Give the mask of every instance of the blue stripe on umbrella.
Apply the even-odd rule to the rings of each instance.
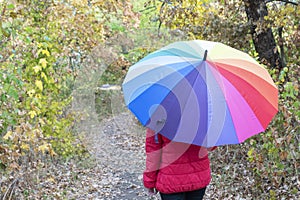
[[[145,126],[151,117],[149,111],[151,107],[157,104],[161,104],[163,100],[169,93],[178,82],[181,79],[193,69],[194,69],[194,65],[190,64],[190,65],[180,70],[174,72],[162,79],[143,90],[143,92],[142,93],[138,91],[138,95],[133,93],[132,97],[128,97],[128,99],[132,99],[128,105],[128,107],[136,116],[141,122]],[[138,84],[135,80],[134,78],[131,84],[133,84],[133,86]],[[137,81],[139,81],[143,82],[142,76],[137,78],[141,79]],[[127,88],[129,81],[124,87],[125,91]]]
[[[178,74],[178,73],[184,76],[188,73],[193,69],[195,64],[188,62],[179,62],[181,63],[176,63],[163,66],[155,68],[146,72],[141,75],[136,77],[125,84],[123,84],[123,91],[126,95],[124,96],[125,102],[127,105],[130,103],[142,93],[147,89],[153,85],[150,83],[155,83],[164,85],[168,88],[172,89],[174,86],[180,80],[177,76],[177,80],[173,78],[171,82],[167,80],[173,75],[171,74]],[[160,74],[165,74],[169,72],[167,71],[171,71],[171,72],[167,77],[162,79],[160,78]],[[129,96],[130,92],[128,91],[134,91],[134,93]],[[149,83],[148,85],[144,85],[144,83]],[[168,84],[165,82],[169,82]]]
[[[186,52],[179,49],[173,48],[169,49],[167,49],[156,51],[150,54],[144,58],[139,61],[138,63],[152,58],[156,58],[159,59],[159,57],[168,56],[183,57],[201,59],[199,55],[194,55],[189,52]],[[163,59],[162,57],[161,59]]]
[[[159,84],[154,84],[136,98],[130,103],[129,103],[128,107],[136,116],[140,122],[144,125],[146,125],[149,120],[150,116],[149,115],[150,108],[154,105],[160,104],[161,102],[170,91],[168,88]]]
[[[187,52],[193,55],[202,60],[205,49],[202,48],[202,45],[200,45],[196,42],[186,41],[179,41],[181,42],[177,42],[170,44],[164,48],[162,49],[179,49],[183,51]]]
[[[216,143],[214,144],[208,145],[211,146],[215,146],[227,144],[237,144],[239,143],[234,126],[230,112],[227,105],[226,106],[226,110],[224,124],[222,128],[222,130]]]

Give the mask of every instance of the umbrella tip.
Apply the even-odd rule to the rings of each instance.
[[[208,51],[206,49],[204,53],[203,61],[206,61]]]

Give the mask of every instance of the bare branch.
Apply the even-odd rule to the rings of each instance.
[[[287,0],[266,0],[265,2],[266,4],[272,2],[276,1],[283,2],[288,3],[286,4],[291,4],[296,6],[300,5],[296,2],[295,2]]]
[[[2,199],[6,199],[7,198],[5,197],[9,197],[7,199],[9,200],[11,200],[12,195],[14,191],[15,187],[18,183],[18,178],[15,178],[17,179],[13,179],[15,180],[10,184],[2,198]]]
[[[160,18],[159,16],[159,20],[158,33],[158,37],[160,34],[160,29],[163,22],[161,18],[161,17]],[[165,5],[166,2],[167,4],[168,0],[165,1],[164,0],[160,8],[160,14],[160,17],[163,9],[163,8]]]

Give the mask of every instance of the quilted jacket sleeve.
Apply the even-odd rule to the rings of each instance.
[[[143,182],[145,187],[148,188],[155,188],[157,175],[160,166],[161,156],[161,152],[162,144],[163,142],[160,134],[157,134],[158,140],[158,142],[155,138],[155,133],[151,129],[147,129],[146,134],[146,141],[145,145],[146,155],[146,168],[143,174]]]

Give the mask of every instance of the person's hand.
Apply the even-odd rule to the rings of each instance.
[[[208,151],[212,151],[216,149],[218,147],[215,146],[213,147],[207,148]]]
[[[157,190],[154,188],[147,188],[148,192],[149,197],[150,196],[154,196],[153,195],[157,194]]]

